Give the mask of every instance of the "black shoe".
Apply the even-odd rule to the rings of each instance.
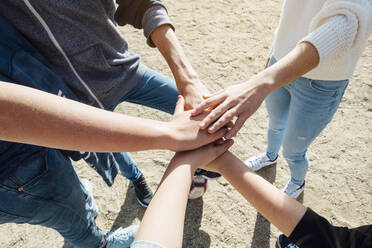
[[[299,247],[292,243],[290,241],[284,234],[280,234],[277,239],[276,246],[276,248],[299,248]]]
[[[201,176],[207,179],[216,179],[222,176],[221,175],[221,174],[215,172],[209,171],[202,169],[199,168],[195,171],[194,176]]]
[[[147,183],[143,175],[141,175],[141,177],[135,181],[132,182],[133,185],[135,190],[137,200],[141,206],[146,207],[147,207],[152,199],[153,195],[153,193],[152,191],[147,184]]]

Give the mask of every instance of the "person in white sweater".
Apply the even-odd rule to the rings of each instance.
[[[232,86],[213,95],[205,97],[205,101],[194,110],[193,114],[198,115],[205,109],[209,108],[214,109],[201,123],[201,129],[208,129],[209,133],[214,133],[236,117],[234,125],[227,134],[226,139],[235,136],[246,120],[255,112],[265,99],[269,117],[268,142],[266,153],[246,160],[247,166],[256,171],[266,166],[276,163],[280,147],[283,146],[283,155],[290,167],[291,178],[283,190],[292,198],[296,198],[303,192],[305,184],[305,177],[308,167],[306,152],[311,143],[331,120],[338,107],[345,90],[354,71],[358,60],[364,49],[367,40],[372,31],[372,4],[370,0],[286,0],[283,7],[279,25],[275,33],[275,37],[270,56],[269,66],[246,82]]]

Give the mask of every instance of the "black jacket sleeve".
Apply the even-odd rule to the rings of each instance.
[[[310,209],[308,209],[289,237],[290,241],[294,243],[301,248],[309,248],[313,247],[320,248],[372,248],[372,225],[363,226],[351,229],[344,227],[336,227],[332,225],[324,218],[320,216]]]

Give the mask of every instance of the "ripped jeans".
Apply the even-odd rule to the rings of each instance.
[[[306,155],[307,150],[311,143],[330,122],[340,103],[349,80],[332,81],[316,80],[301,77],[271,93],[265,100],[266,106],[269,116],[268,143],[266,153],[271,160],[276,158],[282,144],[283,150],[283,155],[289,165],[291,173],[291,181],[299,186],[304,182],[308,167],[308,161]],[[274,58],[270,59],[270,66],[276,62]]]

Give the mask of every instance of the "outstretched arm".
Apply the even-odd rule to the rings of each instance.
[[[219,172],[230,182],[233,187],[241,193],[243,197],[251,203],[257,210],[259,212],[287,236],[289,236],[306,212],[306,208],[301,204],[287,195],[283,192],[258,175],[249,168],[239,159],[230,153],[225,153],[225,154],[206,166],[201,167],[205,169]]]
[[[171,161],[155,194],[147,209],[142,221],[136,237],[136,241],[141,241],[139,240],[154,242],[162,246],[175,248],[182,247],[184,221],[188,195],[190,188],[192,178],[197,167],[207,164],[223,153],[233,144],[232,139],[221,144],[211,144],[193,151],[177,153]]]
[[[316,49],[311,43],[303,42],[296,46],[291,52],[272,66],[265,69],[245,83],[234,85],[224,90],[211,95],[193,111],[193,115],[197,115],[208,108],[215,108],[201,123],[201,129],[207,129],[211,133],[215,132],[232,120],[237,117],[234,127],[228,132],[226,138],[230,138],[236,135],[245,122],[259,107],[268,94],[281,87],[304,74],[317,66],[319,62],[319,57]]]
[[[0,82],[0,140],[24,143],[62,149],[107,152],[135,151],[151,149],[168,149],[176,151],[193,149],[214,141],[223,136],[226,131],[222,130],[218,135],[212,135],[200,131],[198,126],[201,118],[190,118],[190,113],[183,111],[175,114],[171,122],[163,122],[132,117],[103,110],[24,86],[4,82]]]

